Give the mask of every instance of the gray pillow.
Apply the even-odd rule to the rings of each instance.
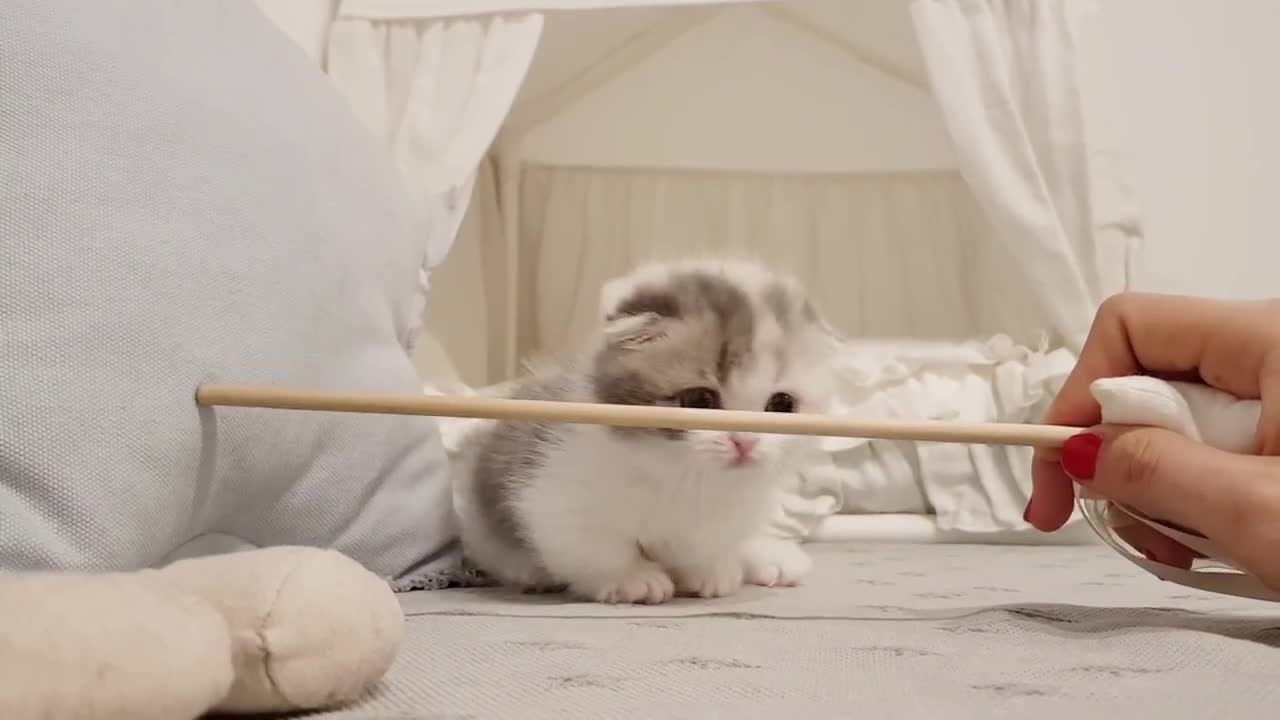
[[[195,552],[284,544],[331,547],[348,554],[403,589],[446,582],[457,558],[445,456],[433,419],[242,409],[197,410],[192,393],[205,381],[410,393],[421,389],[405,345],[423,309],[419,276],[429,238],[397,195],[397,178],[324,75],[249,2],[174,2],[167,0],[7,0],[0,4],[0,570],[142,568]]]

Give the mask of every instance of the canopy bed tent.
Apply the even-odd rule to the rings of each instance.
[[[1110,137],[1116,108],[1089,25],[1099,20],[1092,5],[1074,0],[868,0],[682,1],[344,0],[274,12],[311,52],[397,161],[413,198],[425,209],[436,241],[422,268],[431,292],[418,354],[425,376],[437,387],[467,390],[511,379],[529,356],[570,346],[592,327],[601,282],[641,260],[689,253],[750,252],[790,268],[806,281],[835,324],[852,338],[844,363],[846,412],[1021,421],[1041,412],[1082,345],[1093,312],[1102,298],[1128,287],[1141,228]],[[930,517],[924,536],[1017,535],[1028,487],[1026,449],[846,442],[831,444],[832,466],[813,470],[792,511],[806,530],[837,527],[831,513]]]

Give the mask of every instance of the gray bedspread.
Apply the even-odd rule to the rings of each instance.
[[[839,544],[811,547],[818,564],[809,584],[796,589],[749,589],[737,597],[715,601],[683,600],[661,607],[607,607],[550,596],[517,596],[490,588],[410,593],[401,597],[409,619],[407,645],[377,694],[357,706],[310,717],[336,718],[769,718],[773,720],[824,718],[1058,718],[1078,720],[1109,718],[1280,718],[1280,605],[1203,593],[1154,579],[1103,546],[1049,547]]]

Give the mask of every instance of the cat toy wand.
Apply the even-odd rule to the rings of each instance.
[[[1010,423],[976,423],[932,420],[928,421],[876,420],[821,414],[790,414],[755,411],[739,411],[475,397],[355,393],[273,387],[207,384],[196,389],[196,404],[203,407],[221,406],[316,411],[433,416],[541,423],[588,424],[620,427],[731,431],[775,434],[1057,448],[1080,429],[1066,426]]]

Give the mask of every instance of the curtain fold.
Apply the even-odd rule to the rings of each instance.
[[[544,20],[538,13],[445,20],[392,19],[376,20],[339,16],[329,33],[328,73],[350,101],[361,121],[390,149],[412,199],[437,211],[423,214],[433,219],[424,267],[433,269],[448,253],[471,198],[476,169],[504,121],[532,61]]]
[[[1099,218],[1093,208],[1095,188],[1108,181],[1089,160],[1094,155],[1079,55],[1079,23],[1089,4],[1074,0],[914,0],[911,9],[933,92],[957,151],[960,170],[992,224],[994,241],[1019,269],[1020,294],[1044,320],[1055,341],[1078,353],[1097,306],[1109,294],[1125,289],[1127,274],[1111,267],[1115,262],[1128,263],[1128,254],[1101,247],[1101,227],[1111,220]]]
[[[642,169],[526,166],[521,190],[520,355],[571,347],[585,338],[596,321],[599,289],[605,281],[646,260],[714,253],[746,253],[794,270],[836,326],[851,336],[967,338],[1006,333],[1025,343],[1035,343],[1041,323],[1011,292],[1012,280],[990,248],[989,230],[965,182],[954,172],[835,175],[807,175]]]
[[[427,333],[418,366],[425,380],[440,384],[456,379],[471,387],[483,387],[493,379],[490,370],[492,349],[500,346],[502,295],[498,294],[501,273],[494,269],[504,244],[503,220],[498,207],[497,180],[493,160],[487,156],[476,172],[472,196],[452,250],[431,275],[431,300],[426,310]]]
[[[768,0],[342,0],[339,12],[346,17],[373,19],[437,18],[498,13],[527,12],[539,12],[641,7],[655,7],[691,5],[741,4]]]
[[[337,0],[255,0],[259,10],[265,15],[300,47],[312,61],[323,67],[325,51],[329,29],[337,11]]]

